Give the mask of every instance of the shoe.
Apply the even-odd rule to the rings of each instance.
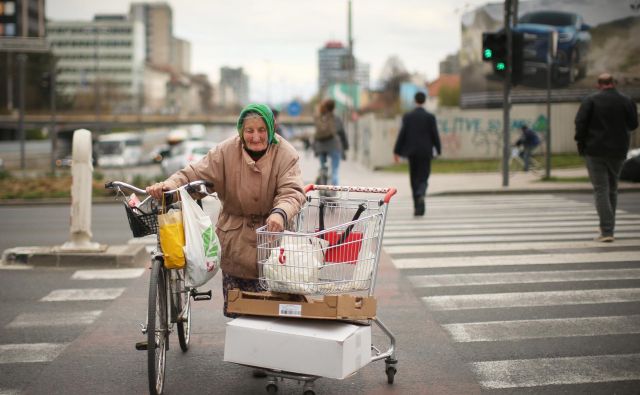
[[[414,216],[424,216],[425,212],[425,204],[424,197],[420,196],[422,197],[415,198],[414,203]]]
[[[614,241],[616,239],[612,236],[608,236],[600,235],[593,240],[597,242],[609,243]]]

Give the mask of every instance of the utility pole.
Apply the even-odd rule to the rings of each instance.
[[[511,26],[512,0],[505,0],[504,5],[504,27],[507,37],[507,55],[506,68],[503,83],[503,156],[502,165],[503,181],[502,185],[505,187],[509,186],[509,168],[510,146],[510,95],[512,68],[512,33]]]
[[[355,109],[355,105],[357,93],[357,87],[355,81],[355,72],[356,64],[354,56],[352,29],[352,1],[348,0],[348,52],[349,60],[348,64],[349,70],[349,80],[350,100],[347,104],[348,116],[347,124],[352,123],[354,136],[356,132],[357,123],[352,121],[352,114]]]
[[[49,85],[50,93],[50,109],[51,113],[50,118],[50,131],[49,131],[51,146],[50,164],[52,175],[55,170],[55,165],[57,146],[57,137],[56,114],[56,61],[53,55],[50,61],[50,81]]]

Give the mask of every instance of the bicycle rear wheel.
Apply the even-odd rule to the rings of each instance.
[[[166,272],[160,259],[154,259],[152,263],[152,269],[149,286],[148,311],[147,336],[148,370],[148,377],[150,394],[155,395],[162,394],[164,383],[166,363],[166,353],[168,346],[168,337],[169,333],[168,328],[167,281]]]
[[[172,291],[173,310],[176,315],[175,319],[177,324],[177,330],[180,347],[183,352],[187,351],[189,347],[191,328],[191,300],[189,292],[185,285],[185,276],[186,274],[184,269],[175,270],[175,282]]]

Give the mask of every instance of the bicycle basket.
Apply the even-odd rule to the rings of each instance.
[[[152,212],[150,213],[146,213],[136,208],[135,210],[128,205],[127,203],[123,202],[133,237],[142,237],[153,234],[157,234],[158,228],[157,214]]]

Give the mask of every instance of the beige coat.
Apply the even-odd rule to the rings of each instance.
[[[280,208],[286,212],[289,221],[299,212],[305,200],[298,153],[287,141],[277,136],[278,144],[270,144],[264,156],[255,162],[243,148],[239,136],[234,136],[222,142],[208,152],[203,159],[177,172],[166,181],[167,186],[172,189],[198,179],[210,181],[214,184],[213,190],[217,193],[222,205],[217,224],[217,232],[222,248],[222,256],[221,269],[227,274],[240,278],[253,279],[258,278],[256,239],[256,229],[264,224],[272,208]]]

